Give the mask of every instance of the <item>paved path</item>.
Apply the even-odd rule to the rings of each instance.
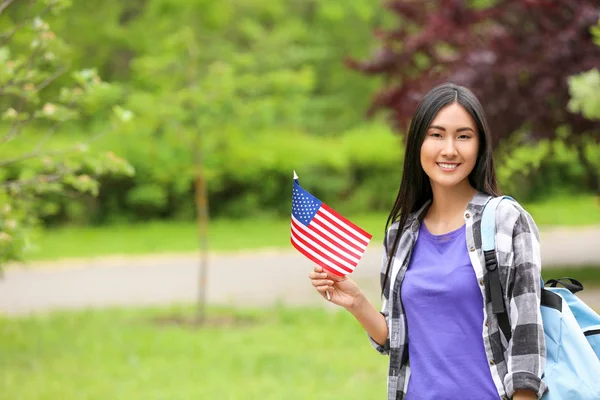
[[[151,305],[194,302],[198,295],[198,257],[194,254],[165,255],[130,257],[114,257],[86,260],[70,260],[59,263],[40,263],[33,268],[9,268],[0,282],[0,314],[14,315],[61,309],[75,309],[130,305]],[[312,264],[292,249],[210,255],[208,301],[212,304],[243,306],[265,306],[278,303],[290,305],[311,305],[324,304],[320,297],[314,293],[307,276]],[[560,229],[547,230],[542,233],[542,256],[547,275],[552,275],[550,270],[553,265],[600,265],[600,227],[575,230]],[[377,306],[381,303],[378,298],[378,273],[381,254],[378,244],[372,244],[354,274],[354,278]],[[600,310],[600,290],[591,290],[580,295],[594,307]]]

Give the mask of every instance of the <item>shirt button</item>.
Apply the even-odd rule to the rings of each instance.
[[[470,213],[466,213],[465,216],[466,218],[470,218]]]
[[[496,365],[495,364],[495,361],[494,360],[490,360],[489,364],[492,366]]]
[[[479,283],[481,286],[484,286],[484,282],[482,278],[481,280],[480,278]]]
[[[470,249],[470,252],[474,252],[476,250],[475,247],[470,247],[469,251]]]
[[[412,225],[412,228],[413,232],[417,232],[419,229],[419,225],[420,225],[418,221],[414,221]]]
[[[486,320],[484,325],[487,327],[489,326],[488,320],[487,322]]]

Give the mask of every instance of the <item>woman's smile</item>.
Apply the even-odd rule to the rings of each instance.
[[[438,162],[437,164],[443,172],[452,172],[456,170],[456,168],[461,164],[459,163],[440,163]]]

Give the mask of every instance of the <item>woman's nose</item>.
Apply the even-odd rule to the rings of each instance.
[[[444,143],[444,146],[442,150],[442,155],[451,156],[457,155],[456,154],[456,148],[454,140],[452,138],[448,138]]]

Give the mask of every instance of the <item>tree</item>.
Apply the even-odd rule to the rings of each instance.
[[[600,96],[597,94],[600,93],[600,67],[597,67],[569,78],[569,86],[571,98],[568,107],[571,112],[582,114],[586,118],[590,120],[600,120]],[[600,47],[600,19],[596,26],[592,27],[591,31],[594,36],[594,42]]]
[[[515,132],[525,132],[526,140],[555,137],[560,127],[565,126],[570,130],[569,142],[577,148],[581,164],[585,167],[590,178],[588,184],[591,189],[600,190],[598,173],[586,155],[585,145],[590,135],[598,141],[600,130],[598,123],[568,111],[569,95],[568,77],[588,70],[600,64],[600,50],[594,45],[589,28],[598,21],[600,10],[595,0],[490,0],[475,2],[478,6],[459,0],[439,0],[427,2],[404,0],[394,0],[386,3],[387,8],[399,18],[400,27],[376,32],[382,44],[377,54],[367,61],[348,60],[348,65],[367,74],[382,75],[387,81],[386,87],[377,93],[368,112],[372,115],[378,109],[391,110],[391,120],[396,128],[403,129],[423,94],[433,86],[444,81],[450,81],[469,87],[484,104],[496,142],[509,138]]]
[[[218,30],[185,22],[185,15],[172,19],[173,23],[165,25],[165,39],[152,50],[132,60],[132,69],[137,81],[143,88],[130,97],[130,105],[142,122],[138,131],[178,144],[183,156],[171,168],[178,168],[180,177],[186,182],[193,178],[195,192],[200,244],[200,290],[197,319],[200,324],[205,323],[208,237],[208,201],[206,195],[206,175],[210,173],[210,162],[219,158],[219,149],[233,139],[243,141],[251,140],[277,121],[278,128],[296,124],[309,101],[308,94],[312,87],[313,73],[294,58],[301,56],[301,49],[282,49],[283,40],[290,31],[267,32],[250,19],[244,19],[241,12],[237,23],[247,25],[252,37],[242,43],[221,43]],[[251,166],[239,165],[231,167],[251,171]],[[214,6],[227,16],[229,8]],[[259,51],[262,59],[257,59],[252,53]],[[170,79],[156,79],[166,75]]]
[[[0,108],[2,115],[0,126],[0,255],[0,266],[8,260],[23,260],[33,246],[32,234],[39,225],[39,217],[58,212],[56,205],[49,199],[53,196],[80,193],[98,194],[98,177],[104,174],[134,173],[127,162],[111,152],[100,154],[91,150],[90,144],[106,131],[116,129],[119,123],[131,119],[131,113],[117,105],[119,89],[102,81],[93,69],[69,72],[69,46],[54,33],[46,19],[56,18],[70,3],[66,0],[43,0],[17,3],[13,0],[0,0]],[[109,124],[100,133],[74,132],[72,122],[89,120],[90,116],[105,107],[112,107],[113,116]],[[58,131],[65,134],[59,138]]]

